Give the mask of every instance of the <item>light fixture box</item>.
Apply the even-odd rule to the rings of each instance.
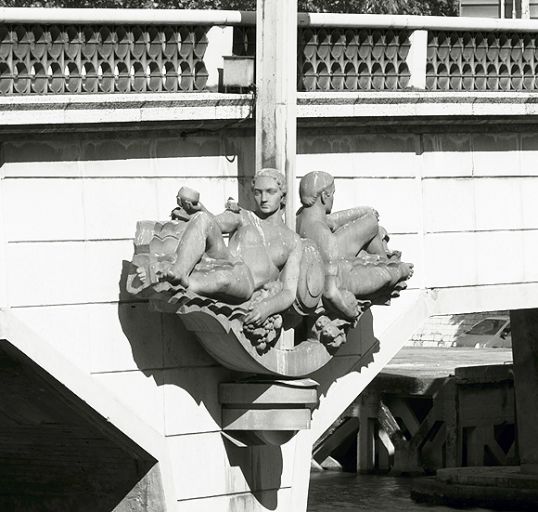
[[[255,80],[254,73],[254,57],[250,56],[223,56],[223,85],[225,88],[232,87],[249,87],[254,84]]]

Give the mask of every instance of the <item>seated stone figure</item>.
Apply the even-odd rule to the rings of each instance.
[[[199,192],[188,187],[184,186],[180,188],[176,197],[177,203],[177,207],[173,209],[170,215],[172,220],[187,222],[191,219],[193,215],[201,211],[207,211],[201,202]]]
[[[302,251],[301,238],[284,224],[281,211],[286,199],[285,176],[273,169],[264,169],[257,173],[252,182],[252,189],[256,206],[254,211],[237,208],[229,209],[219,215],[213,215],[199,205],[194,206],[200,210],[190,217],[178,245],[175,260],[160,278],[176,286],[182,287],[196,294],[238,304],[250,300],[256,290],[264,290],[261,300],[253,301],[243,321],[246,326],[260,327],[271,315],[284,311],[291,306],[296,297]],[[223,232],[231,235],[227,246],[223,238]]]
[[[352,298],[374,300],[380,296],[389,297],[394,290],[405,287],[405,281],[412,275],[413,265],[399,261],[399,254],[388,251],[386,243],[386,232],[379,226],[377,212],[370,207],[359,207],[331,214],[335,189],[333,177],[326,172],[310,172],[302,178],[300,185],[300,196],[302,207],[297,214],[297,231],[302,237],[311,239],[318,247],[326,266],[325,285],[323,295],[324,302],[328,309],[335,310],[348,319],[353,319],[356,314],[356,304]]]

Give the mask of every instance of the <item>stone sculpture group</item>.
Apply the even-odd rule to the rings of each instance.
[[[379,225],[377,212],[368,206],[332,213],[335,188],[333,176],[324,172],[310,172],[301,179],[299,190],[302,206],[297,214],[297,232],[292,231],[283,221],[282,213],[286,199],[285,177],[274,169],[263,169],[254,176],[251,186],[255,204],[254,211],[242,208],[230,198],[223,213],[215,216],[204,207],[197,192],[186,187],[181,188],[177,196],[178,207],[174,209],[168,222],[142,221],[138,223],[132,269],[128,281],[128,290],[135,294],[141,293],[155,300],[177,305],[177,314],[198,310],[214,317],[239,320],[241,325],[238,335],[251,344],[261,356],[275,347],[285,324],[294,327],[301,323],[301,336],[324,346],[330,353],[346,341],[346,333],[370,304],[382,304],[399,295],[413,272],[413,265],[400,261],[400,252],[388,250],[388,233]]]

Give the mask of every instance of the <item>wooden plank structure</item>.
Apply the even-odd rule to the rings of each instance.
[[[350,447],[350,436],[357,435],[357,471],[365,473],[390,471],[395,474],[423,474],[447,467],[516,464],[518,459],[515,425],[515,412],[513,374],[510,352],[506,350],[442,349],[404,348],[384,369],[315,446],[313,459],[320,464],[335,451],[343,456],[341,445]],[[344,465],[351,470],[349,453],[345,458]]]
[[[381,374],[358,399],[361,426],[358,438],[358,472],[390,471],[397,474],[429,473],[444,467],[493,465],[509,465],[518,463],[515,423],[513,371],[511,364],[504,364],[503,359],[510,360],[510,352],[481,351],[460,350],[458,356],[450,359],[450,349],[435,349],[435,358],[446,361],[437,367],[415,371],[398,365]],[[448,370],[461,356],[468,356],[470,360],[485,359],[489,356],[502,362],[497,364],[462,367]]]

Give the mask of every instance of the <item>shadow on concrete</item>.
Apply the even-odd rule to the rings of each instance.
[[[373,329],[373,318],[371,310],[367,310],[362,316],[360,321],[357,327],[349,332],[346,344],[342,347],[332,359],[322,368],[310,375],[311,378],[315,380],[320,384],[319,391],[320,396],[326,395],[328,390],[335,380],[352,372],[360,372],[362,368],[366,367],[374,361],[374,355],[380,351],[380,341],[375,337]]]
[[[134,300],[126,291],[126,282],[132,264],[124,259],[119,285],[118,317],[123,331],[130,343],[134,361],[145,376],[153,378],[157,386],[165,386],[165,430],[167,435],[187,434],[196,432],[195,422],[201,422],[206,430],[214,432],[221,428],[221,407],[218,397],[218,385],[222,382],[231,382],[245,376],[222,367],[212,359],[199,344],[194,335],[186,330],[178,315],[152,311],[147,300]],[[239,468],[254,498],[267,510],[275,510],[278,505],[278,492],[280,488],[283,468],[282,450],[280,446],[254,446],[240,447],[222,435],[222,440],[232,475]],[[234,502],[250,499],[248,495],[236,494],[233,498]],[[170,397],[179,396],[179,402]],[[242,486],[239,477],[236,486]],[[231,475],[231,487],[235,483]]]
[[[278,506],[278,491],[281,486],[283,464],[282,449],[278,446],[261,446],[239,447],[229,440],[224,437],[224,444],[230,465],[240,469],[249,487],[252,491],[254,497],[262,506],[268,510],[275,510]],[[244,505],[248,506],[248,502]]]

